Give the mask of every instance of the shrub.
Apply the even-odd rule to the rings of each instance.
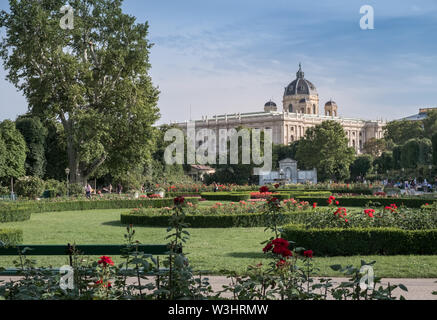
[[[41,179],[37,177],[31,177],[27,176],[25,177],[19,178],[15,184],[15,190],[18,195],[24,197],[32,198],[36,198],[42,195],[45,186],[45,182]]]
[[[430,255],[437,254],[437,229],[425,230],[404,230],[393,228],[358,228],[342,229],[344,228],[307,229],[300,225],[288,225],[283,230],[282,237],[294,241],[297,247],[311,248],[320,255],[333,256],[368,255],[389,255],[428,254]]]
[[[0,241],[7,246],[12,246],[20,244],[23,242],[23,231],[19,229],[0,229]]]
[[[59,196],[66,196],[67,194],[67,186],[65,182],[61,182],[53,179],[49,180],[47,180],[45,186],[45,187],[47,191],[48,189],[50,198],[53,198]]]
[[[23,221],[29,220],[31,217],[31,212],[26,208],[21,209],[9,208],[5,207],[7,208],[0,208],[0,223],[12,222]]]
[[[69,184],[68,189],[69,195],[72,196],[81,196],[85,194],[85,189],[82,185],[78,184]]]
[[[4,187],[0,185],[0,196],[9,195],[10,193],[9,189],[8,187]]]

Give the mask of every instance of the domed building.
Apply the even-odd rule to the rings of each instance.
[[[285,89],[283,101],[283,108],[284,112],[294,113],[309,114],[313,114],[315,115],[319,113],[318,107],[319,105],[319,97],[315,86],[309,81],[305,79],[301,64],[299,64],[299,69],[296,75],[296,79],[288,85]]]
[[[270,101],[265,104],[264,109],[265,112],[270,112],[274,111],[275,113],[277,110],[277,106],[275,102],[274,104],[274,102],[270,100]]]
[[[325,116],[332,116],[337,117],[338,115],[338,107],[336,103],[331,99],[331,100],[326,103],[325,106]]]
[[[203,116],[201,120],[194,121],[196,130],[207,129],[211,129],[215,135],[215,139],[218,144],[219,138],[219,131],[222,129],[236,129],[239,127],[246,127],[256,129],[271,129],[273,134],[273,143],[287,145],[304,137],[308,129],[327,120],[333,120],[339,122],[343,127],[348,138],[349,146],[354,148],[358,154],[362,152],[364,144],[371,138],[383,138],[385,122],[381,120],[366,120],[340,117],[337,103],[331,100],[325,103],[324,108],[324,115],[319,115],[319,96],[315,85],[310,81],[306,79],[300,63],[299,68],[296,74],[296,77],[285,89],[283,97],[283,107],[279,112],[276,103],[271,100],[264,104],[264,108],[254,112],[217,115],[211,117]],[[188,130],[188,120],[184,123],[175,123],[185,130]]]

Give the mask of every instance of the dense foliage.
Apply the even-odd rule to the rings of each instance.
[[[322,181],[329,179],[336,180],[343,180],[350,177],[349,168],[354,159],[355,152],[353,148],[348,147],[348,140],[342,127],[338,122],[332,121],[325,121],[321,124],[307,130],[305,137],[301,140],[297,148],[296,159],[301,167],[309,170],[316,168],[318,172],[318,179]]]
[[[103,166],[115,174],[121,172],[125,173],[151,157],[154,139],[152,126],[159,117],[157,108],[158,90],[153,86],[149,73],[149,51],[152,45],[148,40],[148,23],[136,23],[135,18],[122,12],[122,1],[96,0],[75,0],[69,2],[75,9],[75,29],[65,30],[59,27],[58,12],[63,3],[58,0],[35,1],[29,0],[20,1],[10,0],[9,12],[1,11],[0,16],[0,27],[6,27],[6,33],[0,45],[0,52],[5,61],[4,65],[8,73],[7,78],[27,97],[30,113],[41,118],[43,122],[59,118],[64,131],[72,182],[79,182],[90,177]],[[17,172],[8,176],[25,175],[19,168],[14,168]],[[18,157],[11,157],[12,161],[18,161]]]
[[[16,127],[21,133],[23,136],[27,146],[26,161],[25,163],[26,175],[33,176],[40,178],[44,178],[46,166],[45,149],[45,145],[47,133],[47,129],[43,125],[38,117],[22,116],[17,119],[15,123]]]

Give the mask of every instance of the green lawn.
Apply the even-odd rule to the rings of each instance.
[[[65,244],[69,243],[86,244],[123,244],[125,227],[119,223],[120,213],[129,210],[95,210],[93,211],[82,211],[33,214],[30,221],[0,224],[0,228],[9,227],[23,228],[25,244]],[[264,228],[233,228],[231,229],[190,229],[191,238],[185,251],[190,259],[191,264],[198,270],[208,270],[210,274],[219,274],[222,269],[244,272],[248,265],[268,262],[264,258],[261,242],[268,238],[269,234],[264,233]],[[376,260],[375,272],[377,276],[384,277],[424,278],[437,277],[437,256],[389,256],[317,257],[317,251],[314,261],[320,271],[319,276],[341,276],[339,274],[330,270],[329,266],[333,264],[354,264],[359,265],[361,259],[368,261]],[[136,236],[141,243],[150,244],[165,244],[166,228],[136,227]],[[59,267],[67,263],[67,259],[63,257],[37,257],[38,265]],[[1,257],[0,266],[12,266],[13,257]]]

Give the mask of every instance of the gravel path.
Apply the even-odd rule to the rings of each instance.
[[[398,288],[394,291],[394,295],[398,298],[401,294],[408,300],[437,300],[437,296],[432,294],[433,291],[437,291],[437,279],[399,279],[383,278],[382,283],[385,287],[389,283],[392,285],[401,284],[405,285],[409,292],[405,292]],[[219,276],[210,276],[212,277],[207,277],[214,291],[218,291],[222,290],[222,286],[230,284],[230,280],[228,278]],[[332,278],[332,282],[335,284],[348,280],[345,278]],[[17,280],[19,279],[16,277],[0,277],[0,281],[6,281],[10,279]],[[131,278],[127,281],[130,283],[135,283],[137,279]],[[230,297],[229,295],[226,297]]]

